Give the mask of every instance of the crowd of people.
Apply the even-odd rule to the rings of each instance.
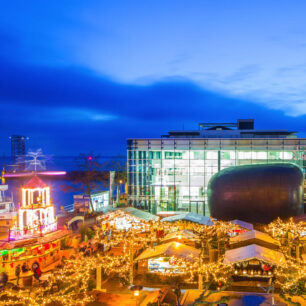
[[[40,285],[41,281],[40,278],[42,274],[39,263],[38,262],[34,262],[31,269],[28,264],[25,260],[22,265],[18,264],[15,268],[16,286],[20,287],[19,286],[20,278],[27,276],[28,276],[28,272],[30,272],[38,282]],[[0,275],[0,290],[3,290],[8,282],[9,278],[8,274],[6,272],[2,272]]]

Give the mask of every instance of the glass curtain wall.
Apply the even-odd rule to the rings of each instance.
[[[138,139],[128,141],[128,202],[134,206],[156,213],[162,211],[189,211],[209,216],[207,201],[207,189],[208,183],[212,176],[219,171],[228,167],[250,164],[282,162],[296,163],[305,169],[306,161],[303,160],[306,148],[306,139]]]

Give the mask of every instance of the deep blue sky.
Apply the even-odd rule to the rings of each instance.
[[[125,153],[126,138],[141,137],[158,137],[171,129],[196,128],[199,121],[234,121],[238,118],[255,118],[256,128],[285,128],[304,132],[300,136],[306,136],[306,1],[182,1],[106,1],[74,0],[16,1],[1,1],[0,16],[0,154],[9,152],[9,134],[24,134],[30,137],[29,146],[34,149],[40,147],[47,153],[57,155],[75,155],[81,152],[93,151],[104,154]]]

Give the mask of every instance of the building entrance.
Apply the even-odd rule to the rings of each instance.
[[[191,212],[202,215],[206,216],[206,205],[205,201],[190,201],[189,208],[189,212]]]

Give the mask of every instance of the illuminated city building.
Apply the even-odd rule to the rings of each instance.
[[[29,181],[22,189],[22,197],[20,206],[18,210],[17,223],[17,227],[11,229],[11,234],[10,238],[17,239],[29,236],[41,235],[51,231],[55,231],[57,228],[57,222],[55,218],[54,207],[51,202],[50,195],[50,187],[44,183],[41,179],[34,175]]]
[[[12,135],[11,137],[10,135],[11,145],[11,155],[12,161],[13,163],[17,163],[19,164],[19,168],[23,170],[25,169],[25,165],[26,147],[26,140],[30,139],[29,138],[25,136],[21,135]]]
[[[209,216],[210,214],[207,203],[207,186],[212,176],[219,171],[228,167],[262,163],[294,163],[303,168],[305,174],[306,160],[306,139],[297,137],[296,132],[284,130],[254,130],[254,119],[240,119],[235,123],[201,123],[198,130],[190,131],[172,131],[160,138],[154,139],[127,139],[128,174],[128,204],[156,213],[163,211],[189,211]]]

